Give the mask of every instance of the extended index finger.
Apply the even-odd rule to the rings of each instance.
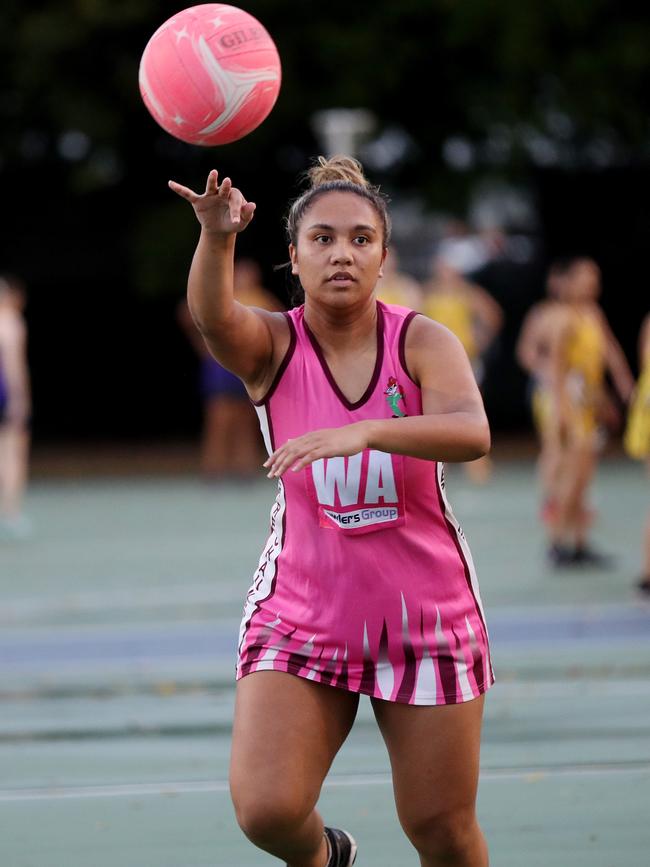
[[[172,180],[168,180],[168,185],[173,191],[191,203],[193,203],[199,198],[198,194],[189,188],[182,185]]]

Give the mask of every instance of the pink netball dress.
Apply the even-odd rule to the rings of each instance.
[[[355,455],[318,460],[300,472],[287,471],[278,483],[278,495],[272,508],[270,533],[246,600],[240,634],[237,678],[262,670],[284,671],[315,681],[386,700],[421,705],[460,703],[481,695],[493,682],[487,633],[475,571],[466,539],[446,500],[442,463],[370,450]],[[350,403],[335,383],[319,345],[304,320],[303,306],[286,313],[291,333],[290,346],[268,395],[256,407],[269,454],[288,439],[322,428],[341,426],[361,420],[422,414],[421,392],[407,370],[404,347],[407,330],[415,312],[377,301],[377,360],[370,384],[358,402]]]

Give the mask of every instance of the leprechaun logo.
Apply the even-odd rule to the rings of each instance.
[[[404,401],[404,397],[401,391],[401,389],[395,377],[390,376],[388,380],[387,386],[384,391],[387,401],[392,412],[392,417],[396,418],[400,417],[404,417],[407,415],[399,405],[400,401]]]

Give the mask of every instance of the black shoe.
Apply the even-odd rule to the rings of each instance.
[[[614,563],[614,557],[595,551],[588,547],[577,547],[573,553],[573,563],[580,566],[584,566],[594,568],[611,568]]]
[[[574,553],[568,548],[559,544],[554,544],[548,549],[547,558],[550,565],[556,568],[560,568],[573,565],[574,563]]]
[[[331,852],[327,867],[351,867],[356,859],[357,849],[357,844],[349,833],[343,830],[325,827],[324,831],[329,843]]]

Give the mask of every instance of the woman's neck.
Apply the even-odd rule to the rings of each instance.
[[[344,308],[327,307],[312,303],[307,298],[305,302],[305,321],[311,331],[324,351],[328,349],[341,350],[350,347],[360,347],[375,336],[377,327],[377,303],[374,294],[362,303]]]

